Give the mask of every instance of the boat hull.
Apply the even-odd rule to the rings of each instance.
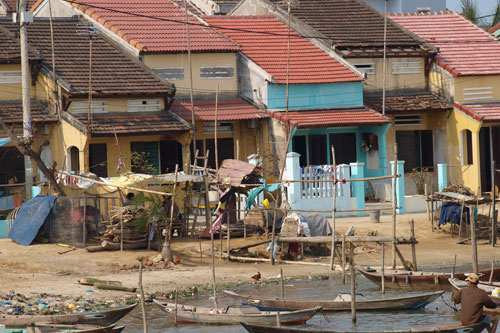
[[[71,325],[80,324],[108,326],[113,324],[131,312],[137,305],[136,303],[132,305],[120,308],[96,312],[68,313],[70,314],[36,316],[26,315],[21,315],[17,316],[11,315],[0,315],[0,324],[4,325],[8,328],[23,328],[31,326],[38,323]]]
[[[453,274],[445,272],[431,272],[415,271],[393,270],[385,270],[384,274],[385,288],[430,288],[452,290],[448,280]],[[381,285],[382,276],[381,271],[377,269],[369,270],[360,266],[356,266],[355,268],[368,279],[376,284]],[[480,272],[482,275],[480,279],[483,281],[488,280],[491,272],[490,270],[485,270]],[[500,268],[496,268],[493,273],[493,281],[500,281]],[[454,276],[459,279],[465,279],[466,277],[465,273],[455,273]]]
[[[399,330],[371,331],[367,331],[364,333],[398,332],[403,333],[429,333],[433,332],[450,333],[480,333],[487,327],[483,324],[477,324],[469,326],[461,326],[458,324],[452,324],[450,325],[445,325],[433,327],[426,327],[403,330]],[[320,333],[322,332],[327,333],[341,333],[350,332],[352,331],[325,330],[308,330],[304,329],[282,328],[273,327],[257,325],[250,325],[242,323],[242,325],[249,333],[307,333],[311,332]],[[355,331],[358,333],[362,333],[362,331]]]
[[[182,305],[178,305],[177,312],[175,310],[175,304],[165,303],[155,300],[155,304],[162,308],[170,318],[176,318],[177,322],[182,323],[193,323],[213,325],[231,325],[243,323],[263,325],[275,325],[277,321],[277,312],[272,312],[246,313],[236,313],[237,311],[232,312],[228,310],[214,313],[208,308],[190,306]],[[279,312],[279,319],[281,324],[304,324],[321,310],[321,307],[315,307],[315,308],[296,311],[289,311]]]
[[[351,301],[346,301],[324,300],[316,299],[262,298],[253,296],[241,295],[230,291],[226,291],[227,294],[241,299],[244,303],[255,306],[260,310],[271,311],[276,311],[295,310],[307,308],[311,308],[315,306],[321,306],[324,311],[351,311]],[[416,309],[424,307],[433,301],[444,293],[443,291],[442,291],[406,297],[369,300],[356,300],[356,311],[382,311],[399,310]]]
[[[467,287],[467,282],[456,278],[450,278],[449,281],[450,285],[454,288],[452,289],[458,290]],[[483,290],[489,294],[496,288],[500,287],[500,286],[484,284],[479,282],[478,287],[479,288]],[[500,297],[493,296],[489,295],[490,299],[494,301],[499,307],[500,305]]]

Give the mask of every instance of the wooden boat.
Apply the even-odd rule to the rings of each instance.
[[[497,283],[493,284],[480,282],[477,286],[489,294],[491,294],[494,289],[496,288],[500,288],[500,284]],[[467,287],[467,282],[463,280],[460,280],[456,278],[451,278],[450,277],[449,282],[454,289],[457,290]],[[500,305],[500,297],[490,295],[489,297],[498,305]]]
[[[423,287],[428,288],[432,287],[442,289],[451,289],[448,279],[451,277],[452,273],[444,272],[407,271],[403,270],[398,270],[386,269],[384,273],[385,287],[388,288],[416,288]],[[371,269],[356,265],[355,268],[368,279],[373,282],[380,285],[382,275],[380,269]],[[490,275],[491,270],[485,270],[480,272],[480,281],[488,280]],[[493,281],[500,281],[500,268],[495,268],[493,274]],[[466,273],[455,273],[454,276],[459,279],[466,279]]]
[[[350,311],[351,307],[350,294],[345,298],[340,295],[335,299],[330,300],[312,299],[270,298],[254,296],[241,295],[232,291],[224,291],[230,295],[242,299],[245,304],[253,305],[261,310],[276,311],[310,308],[314,306],[321,306],[324,311]],[[403,297],[382,299],[356,299],[356,309],[360,311],[365,310],[379,311],[382,310],[392,310],[415,309],[424,307],[444,293],[443,290],[438,292],[427,293],[419,295]]]
[[[95,312],[83,312],[53,315],[0,315],[0,324],[4,325],[8,328],[25,328],[37,323],[73,325],[78,324],[96,325],[107,326],[113,324],[132,311],[137,305],[137,303],[128,306],[114,309]]]
[[[365,331],[365,333],[399,332],[404,333],[429,333],[433,332],[450,333],[480,333],[485,329],[486,325],[481,323],[468,326],[462,326],[459,324],[454,324],[431,327],[426,327],[409,329],[384,331]],[[282,328],[252,325],[242,323],[241,325],[250,333],[307,333],[311,332],[318,333],[324,332],[341,333],[349,332],[350,331],[327,330],[310,330],[304,329]],[[359,333],[363,331],[355,331]]]
[[[179,304],[176,313],[175,308],[175,304],[162,302],[154,299],[155,303],[166,312],[169,317],[173,318],[177,315],[177,322],[189,323],[218,324],[222,325],[227,324],[237,324],[241,323],[256,324],[276,324],[278,315],[278,312],[265,311],[261,311],[254,307],[229,307],[221,309],[213,309],[206,307],[199,307]],[[303,324],[319,312],[323,308],[319,307],[296,311],[289,311],[279,312],[279,319],[281,324]]]
[[[51,324],[37,323],[23,329],[6,329],[6,333],[55,333],[64,332],[87,333],[118,333],[122,332],[125,327],[112,325],[107,326],[91,325],[80,325],[82,324],[72,325]]]

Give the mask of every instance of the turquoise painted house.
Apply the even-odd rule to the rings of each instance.
[[[289,150],[300,154],[300,166],[323,166],[332,164],[331,145],[335,148],[336,164],[362,163],[362,171],[365,176],[387,175],[386,134],[390,126],[390,119],[363,105],[363,75],[334,52],[328,53],[318,48],[294,31],[290,31],[290,48],[288,49],[288,27],[273,16],[213,16],[205,20],[243,47],[239,59],[239,90],[240,95],[266,108],[271,116],[270,123],[275,160],[278,168],[285,159],[288,128],[292,133]]]

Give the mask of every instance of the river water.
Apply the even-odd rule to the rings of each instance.
[[[297,328],[338,330],[347,331],[378,331],[420,327],[456,323],[460,323],[460,316],[449,307],[451,294],[448,292],[421,310],[412,310],[393,312],[358,312],[356,325],[352,323],[350,312],[318,314],[307,322],[307,325],[293,326]],[[350,293],[350,283],[348,275],[345,285],[341,283],[340,276],[336,275],[328,280],[298,280],[290,281],[285,284],[285,297],[302,298],[311,298],[317,297],[322,299],[333,298],[339,293]],[[171,319],[167,317],[165,313],[154,304],[147,304],[148,331],[153,332],[163,332],[167,331],[184,332],[246,332],[241,326],[215,326],[180,324],[176,327]],[[362,276],[356,276],[357,294],[361,294],[367,298],[388,298],[419,294],[427,291],[410,292],[395,290],[386,290],[385,295],[381,295],[380,288]],[[263,285],[258,284],[242,285],[231,289],[235,291],[248,294],[271,296],[280,296],[280,286],[277,282]],[[126,326],[125,332],[143,332],[141,307],[137,307],[133,312],[118,323]],[[200,306],[213,306],[213,300],[209,294],[179,299],[179,303]],[[231,305],[240,305],[239,301],[218,291],[218,299],[219,307]]]

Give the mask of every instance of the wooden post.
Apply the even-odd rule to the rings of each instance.
[[[143,329],[144,333],[147,333],[148,330],[147,325],[147,321],[145,303],[144,293],[143,289],[142,280],[143,258],[139,259],[139,281],[138,285],[140,294],[141,304],[143,319]]]
[[[471,222],[471,241],[472,257],[473,269],[475,274],[478,274],[479,270],[478,269],[478,261],[477,246],[476,225],[476,218],[474,217]]]
[[[454,278],[455,274],[456,266],[457,254],[455,254],[454,259],[454,264],[452,269],[452,273],[451,277]]]
[[[495,198],[496,194],[496,187],[495,183],[496,177],[496,164],[494,160],[491,163],[491,171],[492,193],[492,223],[491,234],[491,238],[490,242],[492,247],[495,247],[496,243],[496,227],[497,223],[496,204]]]
[[[491,266],[489,279],[489,283],[492,283],[494,272],[494,259],[492,259],[491,262]]]
[[[217,84],[216,92],[215,109],[215,118],[214,123],[215,127],[214,128],[214,135],[215,155],[215,162],[216,170],[218,173],[218,165],[219,167],[218,159],[217,134],[217,130],[218,110],[218,100],[219,88],[219,84]]]
[[[385,244],[383,241],[381,246],[382,246],[381,250],[382,254],[381,275],[381,293],[384,294],[385,294]]]
[[[276,313],[276,327],[279,328],[281,327],[280,316],[280,314],[278,310]]]
[[[275,207],[274,212],[272,229],[271,238],[271,265],[274,265],[275,263],[274,252],[275,244],[275,237],[276,223],[277,207]],[[266,236],[267,234],[268,227],[266,224]],[[276,200],[275,206],[277,206],[277,202]],[[266,215],[267,217],[267,213],[266,211]],[[267,240],[267,235],[266,238]]]
[[[333,170],[333,182],[332,186],[333,190],[332,197],[332,235],[331,248],[330,269],[333,270],[334,268],[334,255],[336,246],[335,237],[335,232],[336,228],[335,226],[336,196],[336,192],[337,186],[336,188],[337,181],[336,166],[335,155],[335,151],[333,145],[331,147],[331,154]]]
[[[240,158],[240,148],[239,139],[236,139],[236,159],[239,160]]]
[[[397,193],[396,189],[397,185],[397,164],[398,160],[397,155],[397,146],[395,143],[394,147],[395,153],[395,159],[393,169],[393,176],[394,174],[393,183],[393,210],[392,214],[393,220],[393,227],[392,234],[393,238],[392,247],[392,269],[396,269],[396,219],[397,211],[396,213],[397,201]]]
[[[414,221],[412,218],[410,226],[412,245],[411,243],[412,258],[413,266],[413,270],[415,271],[419,270],[417,268],[416,249],[415,238]]]
[[[162,246],[168,246],[170,247],[171,238],[172,236],[174,208],[175,208],[175,202],[177,185],[178,173],[178,165],[177,163],[175,167],[174,182],[173,189],[171,199],[171,203],[169,215],[169,219],[168,234],[167,233],[165,240],[165,244]]]
[[[431,193],[431,227],[433,233],[434,230],[434,206],[433,193]]]
[[[410,269],[407,264],[406,261],[403,256],[396,244],[395,249],[396,253],[400,260],[402,264],[403,265],[405,270],[410,271]]]
[[[211,220],[211,216],[209,204],[209,195],[208,190],[209,192],[208,175],[206,171],[204,175],[205,191],[205,199],[206,221],[210,228],[211,240],[211,254],[212,262],[211,266],[212,266],[213,289],[214,304],[215,308],[218,308],[218,305],[216,289],[215,262],[214,245],[214,235],[213,224]]]
[[[178,288],[176,285],[175,292],[175,304],[174,321],[174,325],[177,325],[177,321],[178,307]]]
[[[344,285],[346,281],[345,276],[346,257],[346,236],[344,233],[342,240],[342,282]]]
[[[86,198],[86,194],[84,191],[83,196],[84,200],[83,215],[83,239],[84,247],[88,246],[87,245],[87,229],[86,225],[87,215],[87,207],[86,202],[87,204]]]
[[[229,261],[230,251],[230,238],[231,234],[230,223],[229,214],[227,217],[227,227],[228,225],[227,234],[227,261]],[[238,211],[237,214],[239,213]]]
[[[283,270],[281,266],[280,268],[280,279],[281,295],[281,299],[284,299],[284,283]]]
[[[123,251],[123,237],[124,233],[123,222],[123,209],[120,213],[120,251]]]
[[[462,235],[463,227],[463,222],[462,224],[463,218],[463,212],[465,204],[465,199],[463,199],[462,202],[461,206],[461,210],[459,226],[458,239],[460,240]],[[453,238],[453,234],[452,232],[452,236]],[[453,227],[453,222],[452,225]]]
[[[350,244],[350,259],[349,257],[350,264],[351,284],[351,310],[352,322],[356,323],[356,305],[355,303],[356,299],[355,284],[355,280],[354,259],[353,261],[354,253],[354,246],[352,242]]]
[[[219,229],[220,245],[219,253],[220,255],[220,260],[222,260],[223,248],[223,236],[222,223],[221,221],[221,225]]]
[[[430,213],[428,198],[428,184],[426,183],[425,182],[424,187],[425,200],[426,210],[429,221],[431,220]]]

